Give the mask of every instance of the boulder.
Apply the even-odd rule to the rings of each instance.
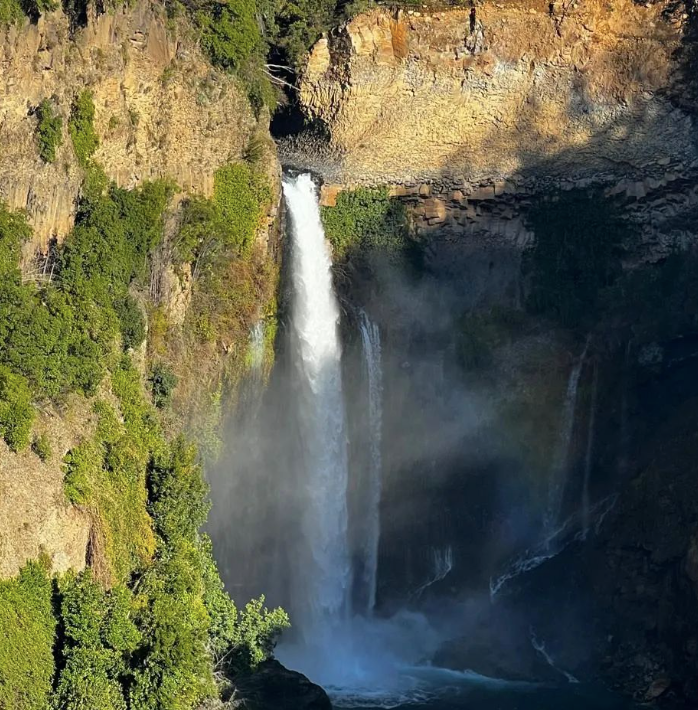
[[[261,663],[255,673],[237,680],[235,692],[228,706],[237,710],[332,710],[331,702],[325,691],[302,674],[288,669],[276,660],[269,660]]]

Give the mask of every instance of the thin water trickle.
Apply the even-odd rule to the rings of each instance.
[[[383,386],[380,332],[378,326],[370,320],[366,313],[360,312],[360,328],[368,385],[368,405],[369,447],[370,451],[367,493],[366,522],[366,536],[364,548],[364,582],[367,593],[367,613],[373,613],[376,601],[379,542],[380,538],[380,505],[382,485],[382,408]]]
[[[583,352],[577,360],[570,374],[562,412],[560,435],[556,452],[554,456],[549,491],[548,506],[544,522],[544,529],[548,538],[554,529],[558,526],[563,502],[569,468],[570,450],[574,429],[579,383],[589,345],[590,338],[587,338]]]
[[[585,455],[585,463],[582,496],[583,539],[587,538],[589,532],[590,522],[590,483],[594,446],[596,414],[598,394],[599,367],[594,365],[592,389],[588,421],[587,444]]]

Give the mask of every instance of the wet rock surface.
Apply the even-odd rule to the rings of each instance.
[[[331,703],[325,691],[302,674],[288,669],[276,660],[269,660],[262,663],[254,674],[238,680],[234,694],[228,704],[229,709],[242,710],[331,710]]]

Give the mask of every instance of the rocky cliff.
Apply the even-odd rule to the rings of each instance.
[[[660,160],[689,166],[696,158],[694,121],[672,101],[687,16],[680,5],[663,2],[641,5],[628,0],[611,3],[589,0],[582,2],[522,2],[484,3],[469,10],[438,12],[391,12],[380,9],[360,16],[316,43],[301,79],[300,101],[307,116],[321,124],[328,137],[326,146],[332,166],[318,164],[292,144],[286,150],[289,161],[309,164],[341,183],[396,183],[445,180],[477,185],[481,180],[529,174],[589,175],[599,171],[622,174],[635,170],[651,171]]]
[[[37,256],[43,254],[42,265],[56,262],[48,244],[65,240],[74,223],[85,174],[75,153],[68,128],[72,105],[80,91],[90,89],[95,105],[94,127],[100,143],[93,159],[118,186],[130,189],[149,179],[166,178],[176,182],[176,194],[167,209],[162,243],[149,258],[149,284],[134,284],[132,291],[148,321],[149,340],[133,354],[143,377],[153,360],[167,361],[181,381],[172,410],[165,415],[165,425],[172,431],[185,428],[195,435],[196,420],[206,418],[207,437],[215,439],[220,407],[216,398],[227,364],[245,359],[248,317],[258,317],[273,296],[276,254],[273,245],[276,209],[280,193],[280,168],[268,134],[266,114],[258,120],[238,78],[213,68],[199,49],[194,30],[185,18],[168,19],[163,6],[145,0],[100,13],[90,4],[82,26],[59,10],[0,32],[0,200],[11,209],[24,209],[34,233],[24,246],[22,268],[25,282],[50,283],[49,271],[36,275]],[[92,539],[99,522],[90,507],[69,504],[64,491],[64,454],[93,436],[96,423],[91,400],[74,394],[58,403],[42,402],[34,432],[45,437],[53,453],[45,462],[32,449],[16,453],[0,440],[0,577],[14,576],[26,562],[47,553],[54,572],[83,568],[89,561]],[[182,220],[181,200],[191,196],[212,197],[216,169],[240,160],[254,132],[261,155],[258,166],[270,190],[271,201],[258,229],[254,260],[238,270],[241,280],[255,278],[256,291],[245,304],[252,313],[238,314],[236,302],[228,305],[235,327],[225,342],[196,340],[189,317],[196,287],[189,262],[172,266],[172,245]],[[36,107],[48,98],[62,119],[62,141],[53,164],[39,158]],[[97,397],[111,397],[107,381]]]
[[[95,126],[101,143],[95,158],[118,185],[130,188],[146,178],[171,177],[184,190],[211,195],[215,169],[232,158],[239,158],[256,122],[244,92],[236,79],[212,68],[199,51],[190,25],[168,19],[163,7],[146,1],[100,14],[92,12],[85,27],[72,28],[70,19],[60,11],[41,16],[37,22],[0,32],[0,196],[11,208],[26,208],[36,237],[32,249],[44,249],[52,237],[62,238],[72,226],[83,173],[76,161],[67,128],[72,103],[78,92],[88,87],[93,93],[96,111]],[[63,142],[54,164],[44,164],[38,155],[35,108],[45,98],[52,98],[63,120]]]

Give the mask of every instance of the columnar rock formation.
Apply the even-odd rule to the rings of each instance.
[[[52,237],[62,238],[72,225],[83,173],[75,160],[67,125],[73,99],[85,87],[93,92],[96,110],[95,125],[101,144],[94,158],[120,186],[130,187],[145,179],[166,176],[176,181],[181,188],[209,195],[213,187],[213,173],[218,166],[240,155],[255,124],[249,103],[233,77],[215,70],[203,59],[188,27],[168,20],[163,7],[145,2],[88,18],[88,25],[72,33],[69,18],[59,11],[40,17],[36,24],[29,24],[0,33],[0,195],[11,208],[26,208],[35,231],[35,248],[43,249]],[[53,165],[46,165],[40,160],[35,133],[37,120],[32,111],[46,98],[53,99],[63,120],[63,144]]]
[[[483,4],[475,9],[428,13],[379,10],[365,13],[316,44],[302,77],[300,99],[306,113],[326,126],[337,169],[323,171],[340,182],[396,183],[442,180],[475,183],[491,178],[520,177],[521,173],[564,174],[655,170],[659,158],[687,167],[696,157],[693,121],[668,98],[676,70],[676,54],[682,42],[686,14],[665,2],[642,5],[626,0],[610,4],[594,0],[579,3],[515,2]],[[288,148],[289,158],[302,163],[305,157]]]

